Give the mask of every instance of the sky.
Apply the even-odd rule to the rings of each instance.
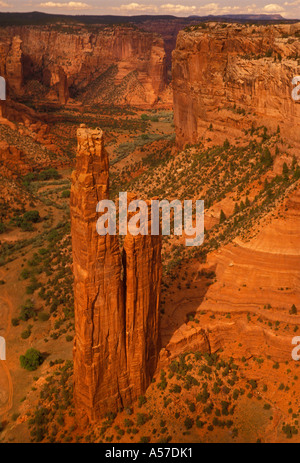
[[[38,11],[48,13],[99,15],[124,15],[128,16],[146,14],[170,14],[176,16],[184,16],[197,15],[204,16],[210,14],[216,15],[229,14],[280,14],[285,18],[300,18],[300,0],[279,0],[275,3],[269,3],[273,0],[256,0],[255,4],[248,0],[216,0],[216,3],[210,3],[209,0],[174,0],[174,3],[168,3],[169,0],[96,0],[70,1],[62,0],[58,1],[36,0],[27,1],[15,0],[0,0],[0,12],[23,12]]]

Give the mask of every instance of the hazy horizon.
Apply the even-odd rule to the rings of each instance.
[[[216,3],[204,1],[193,1],[177,3],[166,3],[167,0],[160,1],[154,0],[145,0],[133,2],[122,0],[101,1],[87,0],[83,2],[75,1],[60,1],[62,2],[50,1],[43,2],[37,1],[26,2],[16,1],[4,1],[0,0],[0,8],[1,12],[15,12],[21,13],[37,11],[42,13],[57,14],[80,15],[113,15],[117,16],[154,15],[171,15],[181,17],[187,17],[192,15],[205,16],[209,15],[248,14],[278,14],[287,19],[299,19],[300,15],[300,0],[282,1],[275,3],[269,3],[269,0],[252,3],[247,0],[236,1],[224,0],[220,0]]]

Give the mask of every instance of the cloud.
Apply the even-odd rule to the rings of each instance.
[[[50,2],[40,3],[39,5],[40,7],[51,8],[62,8],[66,9],[79,10],[91,8],[88,4],[80,2],[73,2],[71,1],[66,3],[54,2]]]
[[[163,4],[159,6],[151,4],[133,2],[128,4],[123,4],[118,7],[111,8],[116,11],[121,11],[134,14],[134,13],[139,12],[158,14],[163,14],[170,13],[168,14],[187,15],[193,14],[206,15],[219,15],[245,13],[260,14],[264,13],[265,14],[284,13],[285,9],[279,4],[269,4],[263,7],[259,7],[254,3],[244,6],[237,6],[221,5],[220,3],[212,2],[200,6],[169,3]],[[290,5],[295,5],[300,4],[300,0],[293,0]]]
[[[161,5],[161,7],[162,10],[167,10],[168,12],[177,13],[192,13],[196,11],[196,6],[190,6],[178,4],[165,4]]]
[[[287,6],[296,6],[300,5],[300,0],[297,0],[293,2],[285,2],[284,5]]]
[[[157,7],[153,5],[149,5],[136,3],[131,3],[129,4],[123,4],[118,7],[112,7],[112,9],[117,11],[120,10],[130,12],[137,11],[141,11],[145,12],[146,11],[157,12],[158,10],[158,8]]]
[[[200,6],[198,9],[200,14],[215,14],[219,15],[231,13],[236,13],[241,11],[241,8],[237,6],[222,6],[221,7],[219,3],[211,3]]]
[[[266,13],[280,13],[285,11],[283,7],[277,4],[269,4],[265,6],[263,8]]]
[[[289,17],[293,13],[297,17],[297,8],[300,4],[300,0],[287,0],[281,4],[273,3],[262,6],[252,3],[238,6],[232,2],[230,5],[214,2],[198,5],[198,0],[190,0],[190,5],[179,3],[163,3],[162,5],[146,0],[136,1],[128,3],[124,3],[119,6],[109,6],[106,2],[105,11],[110,10],[111,14],[116,14],[121,13],[130,15],[139,14],[173,14],[179,16],[198,15],[202,16],[209,15],[244,14],[283,14],[289,12]],[[94,10],[100,7],[92,6],[84,2],[76,1],[62,1],[61,2],[51,1],[47,1],[39,4],[40,7],[47,9],[75,10],[85,10],[90,9],[94,14]],[[0,0],[0,6],[9,6],[4,1]]]
[[[0,1],[0,7],[9,7],[10,5],[4,2]]]

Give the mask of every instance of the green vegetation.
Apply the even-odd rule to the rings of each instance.
[[[33,371],[35,370],[43,363],[44,359],[41,353],[37,350],[33,348],[31,348],[26,351],[25,355],[21,355],[20,358],[20,363],[21,367],[29,371]]]

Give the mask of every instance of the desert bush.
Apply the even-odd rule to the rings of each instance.
[[[33,348],[31,348],[26,351],[25,355],[21,355],[20,358],[20,363],[21,367],[29,371],[33,371],[37,369],[43,362],[44,360],[42,354],[37,350]]]

